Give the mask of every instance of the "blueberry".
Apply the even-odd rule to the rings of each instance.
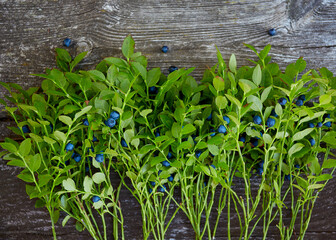
[[[224,115],[223,120],[227,122],[228,125],[230,122],[230,118],[226,116],[225,117]]]
[[[209,116],[208,116],[206,120],[210,121],[212,118],[212,114],[211,112]]]
[[[92,141],[93,142],[97,142],[98,140],[94,135]]]
[[[251,140],[253,141],[251,142],[253,146],[253,147],[257,147],[258,145],[258,139],[253,139],[255,140]]]
[[[213,133],[209,135],[212,137],[216,135],[214,134],[216,134],[214,129],[210,129],[211,130],[209,131]]]
[[[164,193],[166,189],[166,188],[163,184],[162,188],[161,186],[158,187],[158,191]]]
[[[94,152],[94,148],[91,146],[92,147],[88,148],[87,153],[90,153],[90,149],[92,153]]]
[[[152,94],[156,94],[158,90],[155,86],[151,86],[153,87],[149,87],[149,93]]]
[[[63,45],[67,47],[69,47],[71,44],[71,39],[69,38],[65,38],[63,41]]]
[[[246,140],[244,136],[240,136],[239,139],[239,141],[243,142],[244,144]]]
[[[72,158],[73,156],[73,158],[76,162],[80,162],[81,158],[80,154],[76,153],[74,154],[73,154]]]
[[[271,116],[278,117],[278,116],[275,111],[276,110],[272,109]]]
[[[324,114],[323,118],[325,119],[326,118],[330,118],[330,114]]]
[[[257,174],[260,175],[264,174],[263,173],[263,168],[258,168],[257,170]]]
[[[154,181],[151,181],[150,184],[154,187],[156,184]]]
[[[165,159],[162,163],[163,166],[168,167],[170,166],[170,163],[166,160]]]
[[[96,154],[95,160],[100,163],[102,163],[104,160],[104,155],[102,154]]]
[[[280,98],[278,102],[279,102],[279,104],[283,106],[287,103],[287,99],[285,98]]]
[[[92,200],[94,203],[99,201],[102,199],[98,196],[94,196],[93,195]]]
[[[261,125],[262,121],[261,117],[256,115],[256,116],[253,117],[253,121],[254,123],[259,125],[260,123]]]
[[[31,132],[28,126],[29,125],[24,125],[22,128],[23,133],[30,133]]]
[[[300,107],[301,106],[303,105],[303,101],[300,99],[298,99],[295,104]]]
[[[115,120],[119,119],[120,115],[117,111],[113,111],[110,115],[110,119],[111,118]]]
[[[224,125],[220,125],[218,129],[218,132],[221,133],[226,133],[226,131],[227,131],[225,126]]]
[[[156,137],[159,137],[160,136],[160,132],[158,131],[156,131],[155,134]]]
[[[264,160],[259,163],[259,167],[262,168],[264,167]]]
[[[161,50],[163,53],[167,53],[169,49],[168,46],[162,46]]]
[[[310,140],[309,138],[309,141],[312,147],[313,146],[315,145],[315,139],[311,138]]]
[[[169,70],[169,73],[171,73],[179,69],[175,66],[170,66],[168,70]]]
[[[74,145],[72,143],[68,143],[65,147],[65,150],[68,151],[72,151],[74,149]]]
[[[162,171],[163,170],[159,170],[158,173],[159,176],[160,174]]]
[[[324,126],[329,127],[331,127],[331,122],[329,121],[330,122],[326,122],[324,125]]]
[[[309,128],[314,128],[314,124],[311,122],[309,122],[308,125]]]
[[[274,126],[276,121],[274,121],[276,120],[272,118],[268,118],[266,122],[266,125],[270,128]]]
[[[122,147],[128,147],[128,146],[125,140],[123,139],[122,138],[121,143]]]
[[[291,179],[291,175],[287,174],[289,175],[285,175],[284,179],[287,181],[289,181]]]
[[[52,132],[53,130],[53,125],[51,123],[49,126],[51,130]]]
[[[306,100],[306,96],[305,95],[301,95],[297,98],[300,100],[305,101]]]
[[[295,164],[294,166],[295,168],[300,169],[300,165],[299,164]]]
[[[172,156],[171,152],[168,152],[167,157],[169,160],[170,158],[171,160]]]
[[[197,151],[195,154],[196,158],[199,158],[202,153],[201,151]]]
[[[84,119],[83,122],[83,123],[85,126],[89,126],[89,124],[88,119]]]
[[[277,35],[276,34],[276,30],[273,28],[272,28],[268,30],[268,34],[271,36]]]
[[[212,167],[214,169],[216,169],[215,165],[214,166],[213,164],[209,166]]]
[[[107,119],[107,121],[105,123],[107,126],[111,128],[115,126],[116,124],[116,123],[115,119],[111,118]]]
[[[151,189],[153,188],[149,188],[148,190],[150,194],[151,194],[153,190]]]
[[[173,175],[171,175],[168,177],[168,181],[172,182],[174,178]]]
[[[322,127],[322,123],[320,122],[318,122],[316,126],[318,128]]]

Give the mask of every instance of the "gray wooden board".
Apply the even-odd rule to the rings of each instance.
[[[198,0],[178,1],[148,0],[135,1],[127,0],[92,1],[88,0],[41,1],[25,0],[1,0],[0,5],[0,81],[20,83],[26,88],[40,85],[41,79],[28,75],[32,73],[42,73],[46,67],[50,68],[55,66],[54,48],[62,46],[62,42],[65,37],[69,37],[75,42],[69,49],[73,55],[86,50],[90,55],[80,64],[83,69],[90,69],[103,58],[109,56],[121,56],[121,44],[125,36],[131,33],[136,42],[136,50],[140,51],[148,57],[149,67],[161,67],[166,74],[169,66],[174,65],[178,67],[197,67],[192,74],[199,81],[205,68],[216,63],[216,44],[227,61],[232,53],[236,55],[239,66],[250,64],[246,59],[255,57],[250,50],[244,47],[241,43],[250,43],[259,50],[269,43],[273,46],[269,55],[283,68],[301,56],[308,62],[307,68],[326,67],[336,73],[336,2],[332,0],[277,0],[273,1],[257,0],[224,1],[216,0],[202,1]],[[34,202],[29,200],[25,193],[24,184],[15,177],[18,173],[18,169],[7,166],[1,160],[0,173],[0,239],[52,239],[47,212],[43,209],[34,209]],[[309,229],[305,239],[334,239],[336,231],[335,180],[332,180],[317,202]],[[137,204],[124,188],[121,195],[126,224],[125,229],[127,239],[140,239],[141,223]],[[181,239],[193,239],[192,231],[183,214],[179,213],[168,234],[168,238]],[[88,233],[79,233],[70,225],[64,227],[56,226],[60,239],[89,239]],[[5,127],[13,123],[1,112],[0,117],[0,139],[7,137],[15,137]],[[277,35],[272,37],[266,33],[269,28],[277,28]],[[162,45],[169,45],[170,51],[166,54],[159,52]],[[271,231],[270,239],[277,239],[275,226]],[[225,239],[224,232],[220,231],[218,239]],[[5,91],[1,89],[1,98]]]

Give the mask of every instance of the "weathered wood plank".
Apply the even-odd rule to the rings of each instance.
[[[218,0],[204,1],[177,1],[169,2],[161,0],[123,1],[112,0],[52,1],[15,0],[11,1],[0,1],[0,81],[21,83],[25,88],[40,85],[41,79],[28,75],[32,73],[42,73],[44,68],[55,67],[54,58],[54,47],[62,47],[62,40],[69,36],[75,43],[70,48],[72,55],[87,50],[91,53],[80,66],[89,69],[104,57],[121,55],[120,50],[123,38],[128,34],[132,34],[136,41],[136,49],[149,57],[149,67],[162,67],[166,74],[169,66],[174,65],[180,67],[197,67],[193,74],[196,79],[200,79],[203,71],[216,62],[215,44],[221,50],[225,59],[229,59],[230,54],[235,52],[239,66],[249,64],[246,58],[255,58],[249,49],[243,47],[242,42],[252,44],[259,50],[268,43],[272,44],[271,57],[282,67],[301,56],[308,61],[307,68],[318,68],[324,66],[336,73],[336,2],[331,0],[315,0],[311,1],[293,0],[289,1],[281,0],[270,1],[258,0],[222,1]],[[0,171],[0,239],[51,239],[51,234],[47,211],[40,209],[34,209],[33,201],[28,200],[23,183],[15,177],[19,170],[6,166],[1,160]],[[334,203],[336,190],[333,186],[336,182],[332,180],[317,202],[306,239],[324,239],[336,233],[336,207]],[[125,228],[127,239],[138,239],[141,234],[141,223],[137,204],[125,189],[121,192],[121,199],[132,199],[122,206],[125,217]],[[180,239],[192,239],[193,233],[185,218],[181,212],[174,222],[169,232],[169,238]],[[77,233],[73,226],[67,225],[64,229],[58,224],[57,231],[60,239],[89,239],[86,233]],[[14,136],[4,127],[10,124],[1,114],[0,125],[0,139]],[[171,49],[166,55],[160,52],[161,45],[168,45]],[[278,35],[271,37],[266,32],[271,28],[277,28]],[[217,239],[225,239],[223,231]],[[270,233],[276,233],[277,229],[273,227]],[[4,95],[5,90],[1,89],[0,96]],[[269,239],[278,239],[271,235]],[[238,229],[233,229],[238,235]]]

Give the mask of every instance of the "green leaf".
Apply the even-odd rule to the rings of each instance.
[[[321,95],[319,99],[320,106],[321,105],[327,104],[331,102],[331,95],[323,94],[325,95]]]
[[[76,113],[73,121],[75,122],[77,119],[91,110],[92,106],[88,106],[84,108],[80,111],[81,112]]]
[[[104,59],[108,64],[117,66],[119,68],[128,68],[128,64],[125,60],[118,58],[113,57],[109,57]]]
[[[253,95],[251,95],[247,97],[247,101],[248,103],[252,103],[251,108],[252,110],[257,111],[261,113],[262,111],[263,105],[260,99],[257,97]]]
[[[238,108],[241,108],[241,104],[239,100],[232,96],[228,94],[225,94],[225,95],[229,100],[231,102],[235,104],[235,106],[236,104]]]
[[[204,173],[209,176],[211,176],[211,173],[209,167],[202,165],[200,167],[203,172]]]
[[[31,149],[31,139],[25,139],[20,145],[19,149],[19,153],[24,157],[28,155]]]
[[[93,205],[94,209],[99,209],[103,207],[104,205],[103,201],[97,201],[99,202],[94,202]]]
[[[131,180],[135,181],[137,179],[137,175],[134,173],[130,171],[127,171],[126,174]]]
[[[66,215],[62,221],[62,226],[63,228],[71,217],[70,215]]]
[[[175,122],[174,122],[172,126],[172,127],[171,131],[173,136],[176,138],[178,138],[180,133],[181,128],[179,124]]]
[[[295,153],[301,150],[305,145],[301,143],[297,143],[295,144],[289,149],[288,154],[290,156],[291,156]]]
[[[229,61],[229,68],[231,72],[236,73],[236,69],[237,65],[236,58],[234,54],[232,54]]]
[[[224,81],[221,77],[217,76],[213,79],[213,84],[214,88],[218,91],[221,91],[225,89],[225,86]]]
[[[136,75],[137,74],[139,73],[146,83],[147,79],[146,81],[147,77],[147,72],[145,67],[139,63],[137,62],[132,62],[131,65],[135,71]]]
[[[272,142],[272,137],[268,134],[264,133],[266,134],[263,134],[263,139],[266,144],[271,144]]]
[[[315,180],[316,182],[329,180],[333,178],[333,176],[329,174],[323,174],[321,175],[316,177]]]
[[[69,63],[70,63],[72,59],[68,51],[64,49],[58,48],[55,49],[55,50],[58,56],[61,60],[66,62]]]
[[[18,151],[15,145],[10,143],[4,142],[2,143],[0,143],[0,146],[4,149],[8,150],[9,152],[16,153]]]
[[[189,124],[185,125],[182,129],[182,135],[189,134],[195,131],[196,129],[192,124]]]
[[[41,164],[41,158],[40,154],[35,154],[32,158],[28,159],[30,160],[26,162],[28,162],[28,165],[31,171],[35,172],[36,171],[40,168]]]
[[[331,132],[327,132],[322,138],[321,141],[326,143],[332,146],[336,146],[336,132],[332,131]]]
[[[208,148],[210,153],[216,156],[217,155],[219,154],[219,150],[218,146],[210,144],[209,143]]]
[[[92,70],[88,71],[88,72],[91,78],[95,81],[105,81],[105,75],[101,72],[97,70]]]
[[[93,184],[93,180],[88,176],[87,175],[84,179],[83,185],[84,187],[84,191],[88,193],[91,193],[92,188]]]
[[[21,160],[12,160],[8,162],[7,165],[20,167],[24,168],[26,167],[25,163]]]
[[[133,55],[134,51],[134,47],[135,43],[133,39],[129,34],[125,39],[122,46],[122,51],[123,55],[127,58],[127,60]]]
[[[53,133],[55,137],[55,138],[60,141],[65,142],[66,140],[66,135],[64,133],[57,130]]]
[[[318,189],[324,187],[324,184],[312,184],[314,185],[310,185],[308,186],[308,190]]]
[[[101,172],[99,172],[95,173],[92,177],[92,180],[97,184],[99,184],[105,181],[106,179],[105,174]]]
[[[75,58],[70,64],[71,71],[80,61],[82,61],[87,54],[87,52],[83,52],[79,54],[78,54]]]
[[[160,78],[161,74],[161,72],[160,68],[154,68],[152,69],[147,72],[147,77],[146,79],[147,83],[147,87],[151,87],[155,85],[156,85]]]
[[[124,132],[123,136],[124,134],[124,138],[127,143],[128,144],[129,144],[134,136],[134,130],[132,129],[128,129]]]
[[[144,117],[145,117],[153,111],[152,109],[144,109],[146,110],[142,110],[140,113],[141,116]]]
[[[45,142],[52,145],[53,144],[57,142],[53,139],[49,137],[45,136],[44,135],[43,139]]]
[[[39,180],[38,185],[41,187],[45,186],[51,179],[54,179],[48,174],[42,174],[44,175],[39,175],[38,178]]]
[[[272,86],[268,86],[270,87],[265,88],[261,95],[261,101],[262,103],[268,98],[270,91],[271,93],[272,87]]]
[[[283,110],[280,104],[278,102],[275,107],[275,113],[279,116],[281,116],[283,114]]]
[[[189,141],[185,141],[181,143],[177,148],[177,150],[188,149],[189,149],[193,146],[192,145]]]
[[[150,151],[156,149],[156,147],[154,145],[148,144],[146,145],[142,147],[141,146],[140,153],[140,154],[144,154],[143,155],[148,153]]]
[[[60,117],[59,115],[59,120],[66,124],[66,125],[71,126],[72,124],[73,123],[71,118],[67,116],[63,115],[61,115]]]
[[[314,128],[308,128],[302,131],[298,132],[295,134],[294,135],[292,139],[293,143],[295,141],[301,140],[302,139],[313,131],[314,131]]]
[[[34,183],[34,180],[31,174],[29,173],[24,173],[22,172],[18,175],[17,176],[18,178],[26,182],[32,183],[33,181]]]
[[[73,179],[69,178],[67,179],[62,181],[62,185],[64,189],[70,192],[77,191],[75,183]]]
[[[35,142],[40,143],[38,142],[43,142],[43,139],[39,136],[33,133],[30,133],[29,135]]]
[[[261,81],[261,77],[262,75],[260,65],[257,65],[254,70],[253,72],[252,79],[254,83],[258,86],[260,85]]]
[[[322,165],[322,168],[326,169],[328,168],[332,168],[336,167],[336,159],[328,159],[324,161]]]
[[[217,96],[215,100],[216,104],[219,109],[224,109],[227,105],[228,101],[227,100],[224,96]]]

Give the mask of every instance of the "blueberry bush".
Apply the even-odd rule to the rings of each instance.
[[[124,222],[119,196],[122,187],[126,187],[138,202],[141,208],[143,238],[165,239],[166,233],[179,210],[186,215],[195,233],[195,239],[214,239],[219,227],[226,225],[227,238],[231,239],[231,216],[237,216],[241,231],[239,239],[250,239],[257,226],[262,226],[264,240],[271,224],[277,225],[281,239],[304,238],[317,197],[331,178],[336,166],[335,156],[331,151],[336,145],[335,119],[336,91],[336,79],[327,68],[306,71],[306,61],[301,58],[287,66],[283,73],[269,55],[270,44],[259,52],[253,47],[246,44],[257,56],[257,61],[250,60],[253,65],[238,68],[235,55],[231,55],[227,66],[217,48],[218,63],[205,71],[203,78],[199,83],[190,75],[194,69],[170,67],[168,76],[164,75],[159,68],[147,69],[147,58],[139,52],[134,52],[135,41],[128,35],[122,46],[123,58],[108,57],[99,63],[94,70],[82,71],[77,65],[86,55],[85,51],[74,58],[64,49],[56,49],[57,69],[46,69],[45,74],[34,74],[43,79],[41,87],[33,87],[26,90],[14,83],[0,83],[10,94],[0,101],[17,125],[9,128],[16,134],[22,137],[22,142],[7,138],[0,146],[5,150],[1,154],[8,164],[22,168],[19,178],[26,182],[26,190],[31,199],[36,198],[36,207],[46,207],[50,214],[54,239],[56,239],[55,225],[61,211],[66,213],[63,225],[71,218],[76,221],[76,229],[80,231],[86,229],[94,239],[108,239],[107,229],[111,227],[114,239],[124,239]],[[283,217],[285,211],[290,211],[291,219],[288,223]],[[244,196],[237,192],[236,184],[243,186]],[[107,215],[113,218],[113,227],[106,223]],[[115,186],[113,179],[117,174],[121,182]],[[167,53],[169,47],[163,46],[162,52]],[[222,224],[224,210],[228,216]],[[253,192],[251,187],[258,185],[257,191]]]

